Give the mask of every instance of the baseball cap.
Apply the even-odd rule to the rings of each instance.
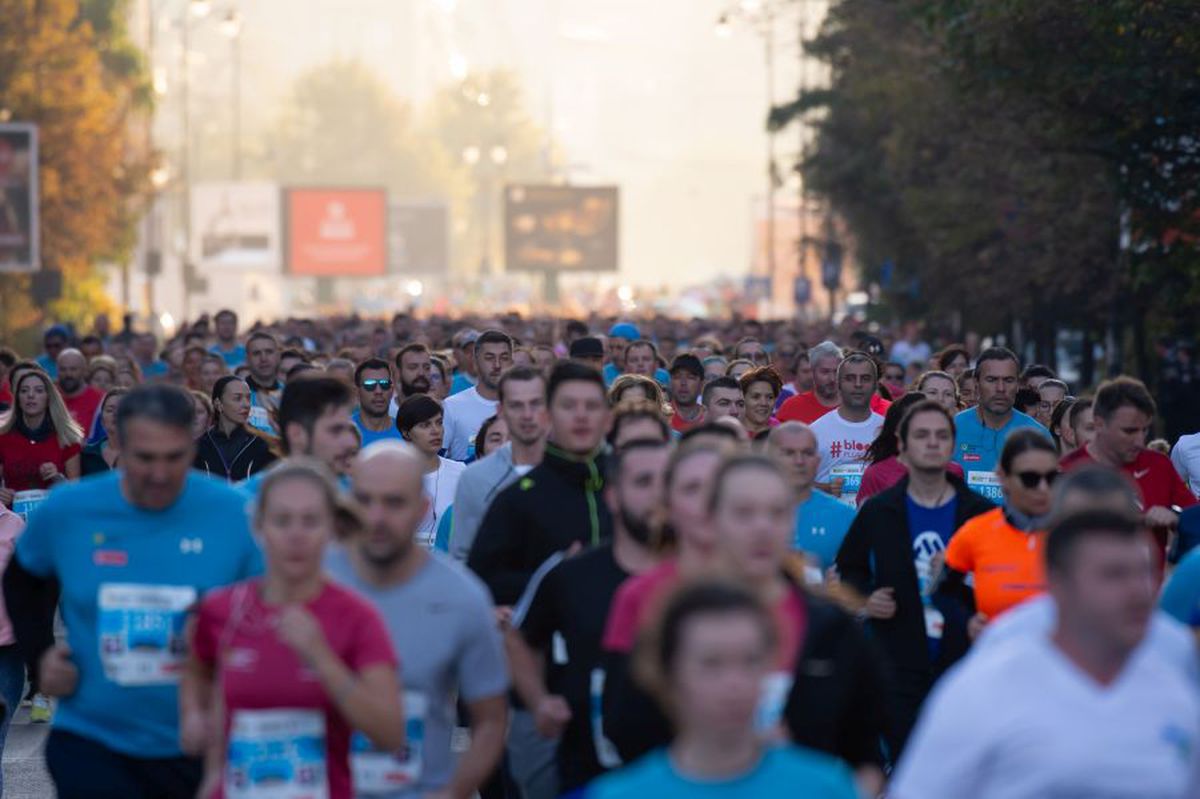
[[[604,348],[602,343],[599,338],[589,336],[577,339],[571,343],[569,351],[569,356],[573,358],[603,358],[604,354]]]
[[[885,350],[882,341],[877,337],[868,335],[863,337],[861,344],[861,350],[872,357],[879,358],[883,358]]]
[[[675,357],[670,365],[669,374],[673,375],[678,371],[685,371],[690,372],[703,380],[704,374],[704,368],[702,363],[697,356],[689,353],[684,353]]]
[[[457,349],[476,342],[480,335],[478,331],[472,328],[466,328],[455,333],[451,340],[453,347]]]
[[[614,324],[607,333],[610,338],[621,338],[630,341],[635,341],[641,338],[640,332],[636,325],[626,322]]]
[[[66,339],[70,338],[69,332],[66,326],[61,324],[54,324],[46,329],[42,338],[59,337]]]

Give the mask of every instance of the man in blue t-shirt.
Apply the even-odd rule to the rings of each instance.
[[[808,426],[800,422],[786,422],[771,430],[767,440],[767,452],[781,467],[794,491],[797,504],[793,548],[810,557],[817,568],[823,571],[832,565],[842,541],[855,517],[855,509],[814,488],[820,457],[816,436]]]
[[[195,449],[191,435],[194,407],[190,396],[171,386],[140,387],[121,401],[115,427],[122,454],[118,470],[56,488],[32,516],[4,576],[4,594],[17,640],[27,663],[37,664],[41,691],[61,701],[46,747],[46,763],[60,797],[195,796],[202,777],[202,761],[180,749],[177,686],[187,655],[185,625],[189,612],[206,592],[262,572],[262,557],[249,529],[244,497],[237,490],[190,469]],[[68,632],[66,643],[54,642],[55,583],[62,588],[59,606]]]
[[[212,346],[209,351],[221,357],[228,368],[232,370],[246,363],[247,357],[246,347],[238,343],[237,339],[238,325],[238,316],[233,310],[223,309],[216,314],[214,319],[217,338],[217,343]]]
[[[955,418],[956,432],[954,461],[962,467],[969,488],[994,502],[1003,503],[1003,494],[995,469],[1007,436],[1014,430],[1025,427],[1034,427],[1049,435],[1048,431],[1033,418],[1013,408],[1019,383],[1020,364],[1016,355],[1005,347],[991,347],[979,356],[976,367],[979,402],[977,406],[960,412]]]

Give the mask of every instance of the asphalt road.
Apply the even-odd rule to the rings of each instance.
[[[22,706],[10,727],[3,754],[4,789],[3,794],[4,799],[53,799],[55,793],[51,782],[44,768],[42,749],[49,730],[49,724],[31,724],[28,720],[28,708]]]

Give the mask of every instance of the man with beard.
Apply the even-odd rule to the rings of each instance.
[[[400,349],[395,358],[396,373],[399,383],[394,402],[396,408],[404,399],[419,394],[429,394],[431,385],[432,359],[430,351],[423,343],[411,343]]]
[[[842,399],[839,390],[839,366],[843,358],[842,351],[833,341],[825,341],[808,350],[808,362],[810,369],[798,368],[797,387],[811,376],[812,389],[798,394],[785,401],[779,408],[777,416],[780,422],[799,421],[809,425],[836,408]],[[874,392],[869,398],[871,411],[883,415],[891,404]]]
[[[837,409],[823,416],[811,425],[811,431],[817,438],[820,457],[820,464],[817,475],[817,485],[852,508],[856,507],[856,499],[866,466],[865,455],[884,423],[884,417],[871,409],[871,399],[875,394],[878,379],[875,362],[865,353],[855,352],[846,357],[839,366],[837,373],[840,402]]]
[[[86,383],[87,362],[81,351],[69,347],[60,353],[57,360],[58,372],[57,385],[70,414],[84,432],[85,441],[90,435],[104,393]]]
[[[364,447],[377,441],[389,439],[402,440],[394,422],[394,414],[389,413],[389,406],[393,398],[391,374],[387,361],[377,358],[370,358],[361,362],[354,372],[354,382],[358,397],[358,407],[354,412],[352,418],[361,433]]]
[[[508,677],[500,635],[494,622],[489,596],[479,580],[444,556],[416,544],[415,533],[429,506],[423,488],[421,459],[410,448],[395,442],[380,442],[361,452],[353,467],[353,495],[363,514],[366,529],[344,548],[330,548],[325,565],[330,576],[370,600],[384,619],[403,672],[404,704],[410,745],[401,753],[377,752],[356,733],[350,758],[358,794],[394,798],[474,796],[500,759],[506,734]],[[458,754],[451,743],[456,722],[456,700],[462,697],[470,730],[468,749]]]
[[[653,515],[663,500],[663,476],[670,448],[657,441],[634,440],[611,457],[605,499],[613,518],[613,539],[573,557],[561,552],[551,557],[535,575],[513,613],[513,628],[505,638],[518,695],[532,712],[537,731],[545,738],[560,738],[557,752],[558,782],[555,793],[533,792],[537,796],[553,796],[580,788],[601,773],[621,763],[609,741],[594,736],[599,729],[591,711],[604,691],[600,644],[612,600],[619,586],[629,577],[646,572],[658,562],[649,544]]]
[[[444,404],[444,437],[446,457],[464,462],[473,456],[473,442],[484,421],[496,413],[499,380],[504,371],[512,365],[512,339],[504,332],[497,330],[487,330],[476,340],[474,347],[474,356],[479,380],[475,386],[449,397]]]

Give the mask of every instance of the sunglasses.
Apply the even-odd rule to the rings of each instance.
[[[390,391],[394,383],[389,379],[367,379],[362,382],[362,388],[369,392],[373,392],[377,390],[384,391]]]
[[[1047,488],[1052,487],[1054,483],[1061,474],[1058,470],[1046,472],[1026,471],[1016,473],[1016,477],[1020,480],[1021,484],[1027,489],[1033,489],[1038,487],[1043,480],[1045,481]]]

